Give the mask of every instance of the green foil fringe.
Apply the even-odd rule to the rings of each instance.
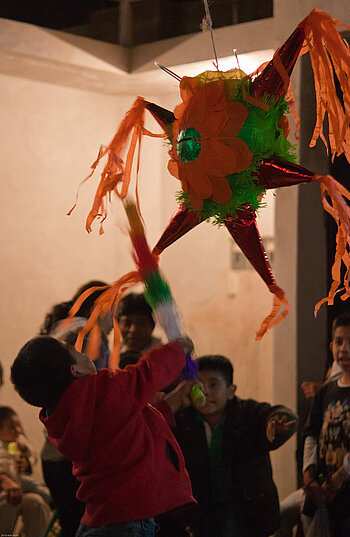
[[[258,198],[263,196],[266,190],[263,186],[257,184],[253,179],[262,161],[274,155],[291,162],[296,162],[295,148],[285,137],[278,124],[282,116],[288,112],[288,106],[285,99],[278,99],[272,95],[265,94],[262,100],[270,105],[268,111],[244,101],[242,86],[244,85],[245,94],[249,94],[249,80],[244,79],[232,100],[240,102],[247,107],[249,114],[246,121],[237,136],[246,143],[253,154],[251,165],[245,170],[227,176],[232,192],[232,197],[229,203],[225,205],[221,205],[209,199],[203,200],[203,210],[199,212],[194,210],[187,196],[183,191],[179,191],[176,197],[179,204],[193,211],[197,212],[206,219],[213,218],[213,224],[223,225],[223,220],[228,214],[235,217],[237,209],[243,205],[250,204],[255,211],[264,206],[264,202]]]

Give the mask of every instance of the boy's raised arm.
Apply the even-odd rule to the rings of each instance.
[[[143,356],[140,359],[136,365],[127,366],[124,370],[117,372],[116,378],[121,390],[125,391],[131,403],[128,407],[134,411],[138,408],[142,408],[150,402],[155,394],[175,381],[179,376],[186,362],[185,355],[181,341],[174,341],[167,344],[156,347],[150,350]]]

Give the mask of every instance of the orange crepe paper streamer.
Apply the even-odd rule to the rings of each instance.
[[[332,157],[344,154],[350,163],[350,127],[349,123],[350,111],[350,55],[349,48],[336,30],[336,25],[350,30],[350,27],[318,9],[314,9],[299,25],[305,32],[305,46],[301,53],[309,51],[314,74],[316,98],[316,108],[317,116],[316,123],[309,147],[315,146],[317,139],[321,138],[327,147],[323,132],[323,122],[327,112],[329,125],[329,141]],[[333,69],[338,79],[343,96],[344,109],[338,99],[334,80]]]
[[[110,287],[106,286],[106,291],[97,298],[94,304],[94,308],[87,322],[80,332],[75,344],[76,349],[81,352],[85,336],[88,334],[87,350],[90,348],[92,353],[96,353],[97,348],[99,352],[100,340],[100,334],[97,329],[99,317],[105,317],[110,311],[113,315],[118,304],[132,286],[142,281],[138,271],[133,271],[128,273],[113,283]],[[118,363],[119,353],[120,331],[115,329],[114,336],[114,345],[110,360],[110,367],[115,368]],[[70,311],[70,315],[74,316],[86,298],[92,294],[96,289],[103,289],[100,287],[93,287],[84,292],[77,300]],[[94,359],[98,358],[98,354],[92,358]],[[114,326],[116,328],[116,323],[113,318]]]
[[[120,125],[117,132],[111,142],[107,147],[101,147],[97,158],[91,167],[92,170],[90,174],[83,182],[84,182],[92,176],[101,159],[107,155],[108,159],[101,174],[101,178],[94,199],[93,205],[86,220],[86,230],[91,233],[91,225],[96,218],[101,218],[100,227],[100,234],[103,233],[102,223],[106,216],[106,205],[105,201],[106,197],[109,193],[113,192],[119,197],[123,199],[127,194],[130,182],[133,162],[136,149],[140,150],[141,140],[143,135],[161,138],[165,138],[166,134],[163,133],[159,134],[152,133],[144,128],[144,114],[147,103],[142,97],[137,97],[132,107],[127,113]],[[139,153],[138,158],[136,181],[139,169]],[[69,215],[74,210],[75,205],[68,213]],[[119,193],[118,187],[121,183],[121,189]],[[127,144],[131,134],[131,138],[128,146]],[[125,157],[125,166],[123,159]]]
[[[283,290],[275,284],[273,284],[268,286],[271,292],[275,295],[272,309],[270,313],[263,321],[256,335],[256,340],[260,341],[268,330],[280,322],[286,317],[289,312],[290,307]],[[286,308],[277,316],[282,303]]]
[[[299,140],[300,119],[297,113],[295,105],[295,99],[292,87],[290,82],[290,78],[282,62],[279,52],[278,48],[273,57],[273,62],[275,67],[282,79],[284,86],[285,93],[285,97],[289,107],[291,113],[296,125],[294,136],[296,140]]]
[[[253,105],[266,111],[269,111],[270,106],[265,102],[258,98],[250,95],[246,93],[246,92],[243,85],[242,84],[242,89],[244,100],[244,101]]]
[[[350,210],[345,200],[346,199],[350,201],[350,195],[348,191],[330,175],[325,176],[315,175],[312,181],[317,181],[321,183],[321,191],[323,207],[334,219],[338,228],[336,238],[336,249],[334,261],[331,272],[332,276],[332,283],[329,291],[328,296],[319,301],[315,306],[314,312],[315,317],[322,304],[326,302],[329,305],[333,305],[335,296],[339,292],[345,289],[345,293],[341,297],[342,301],[346,299],[350,296],[350,285],[349,281],[350,269],[350,259],[348,250],[350,247]],[[344,287],[340,288],[342,281],[341,274],[342,262],[346,268],[346,273],[344,277]],[[327,199],[327,194],[330,200]]]
[[[323,132],[323,121],[327,112],[329,125],[329,142],[332,156],[338,156],[344,154],[350,163],[350,128],[349,124],[350,110],[350,55],[349,48],[336,30],[336,25],[350,30],[347,25],[318,9],[314,9],[299,25],[305,31],[305,40],[299,56],[309,52],[313,71],[316,97],[316,123],[309,146],[314,147],[318,138],[322,140],[328,150],[327,142]],[[295,136],[298,140],[298,134],[300,121],[295,108],[295,101],[290,82],[290,78],[284,67],[277,48],[273,58],[274,66],[283,80],[287,101],[297,126]],[[334,80],[333,69],[339,81],[340,87],[343,94],[344,110],[338,98]],[[261,72],[260,67],[257,72]]]

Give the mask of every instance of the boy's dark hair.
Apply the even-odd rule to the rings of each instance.
[[[7,419],[17,415],[17,414],[11,407],[5,406],[0,406],[0,427],[2,427],[3,421]]]
[[[23,399],[31,405],[51,409],[55,406],[73,379],[71,372],[70,367],[75,361],[65,346],[57,340],[49,336],[38,336],[28,341],[19,352],[11,368],[11,380],[16,390]]]
[[[40,335],[49,335],[54,329],[59,321],[67,318],[70,310],[73,305],[73,301],[66,301],[54,305],[50,311],[46,315],[43,323],[40,329]]]
[[[233,373],[234,371],[233,366],[229,359],[224,356],[220,355],[206,355],[201,357],[197,359],[198,365],[198,371],[219,371],[223,376],[228,386],[233,385]]]
[[[40,329],[40,335],[50,335],[55,328],[59,321],[67,318],[70,310],[75,302],[83,292],[93,287],[100,287],[109,286],[106,282],[98,280],[91,280],[78,289],[71,300],[62,302],[54,305],[46,315],[43,323]],[[98,289],[86,298],[77,312],[76,317],[88,318],[89,317],[95,301],[106,289]]]
[[[117,312],[116,314],[118,322],[122,316],[127,316],[135,313],[138,314],[143,315],[148,318],[154,328],[155,324],[152,313],[152,310],[148,303],[147,303],[143,294],[131,293],[126,295],[124,299],[120,302],[117,308]]]
[[[332,341],[334,338],[335,332],[338,327],[343,326],[350,326],[350,312],[346,312],[342,314],[341,314],[335,318],[332,324]]]

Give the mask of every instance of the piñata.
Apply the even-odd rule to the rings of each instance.
[[[314,146],[319,137],[327,144],[323,131],[323,119],[328,115],[330,152],[334,156],[344,155],[350,163],[350,51],[335,27],[350,28],[318,9],[314,9],[297,27],[288,39],[275,53],[272,60],[248,76],[238,68],[227,71],[207,71],[193,77],[183,77],[180,82],[181,103],[171,112],[139,97],[126,115],[111,143],[100,150],[98,157],[92,166],[90,177],[103,157],[107,157],[93,205],[86,222],[88,232],[95,218],[105,219],[107,197],[112,191],[123,200],[127,195],[135,152],[140,150],[140,143],[143,135],[168,138],[170,144],[168,170],[182,184],[178,196],[179,206],[152,252],[157,256],[166,248],[200,223],[210,218],[217,224],[225,226],[233,238],[274,295],[272,312],[263,321],[256,337],[260,340],[267,330],[286,316],[289,306],[283,290],[276,283],[256,223],[256,212],[260,207],[266,190],[310,182],[320,182],[324,209],[332,215],[338,226],[336,251],[332,274],[333,280],[328,295],[316,305],[315,312],[324,301],[332,305],[336,293],[341,290],[343,300],[350,295],[349,277],[350,213],[346,200],[350,199],[348,191],[330,176],[323,176],[298,165],[292,146],[288,139],[289,128],[286,113],[290,110],[296,118],[290,85],[290,76],[296,61],[300,55],[309,51],[315,79],[317,119],[310,146]],[[153,134],[144,127],[145,110],[149,110],[164,130],[163,134]],[[336,95],[336,79],[342,93],[343,105]],[[346,273],[342,283],[341,272],[342,262],[346,267]]]

